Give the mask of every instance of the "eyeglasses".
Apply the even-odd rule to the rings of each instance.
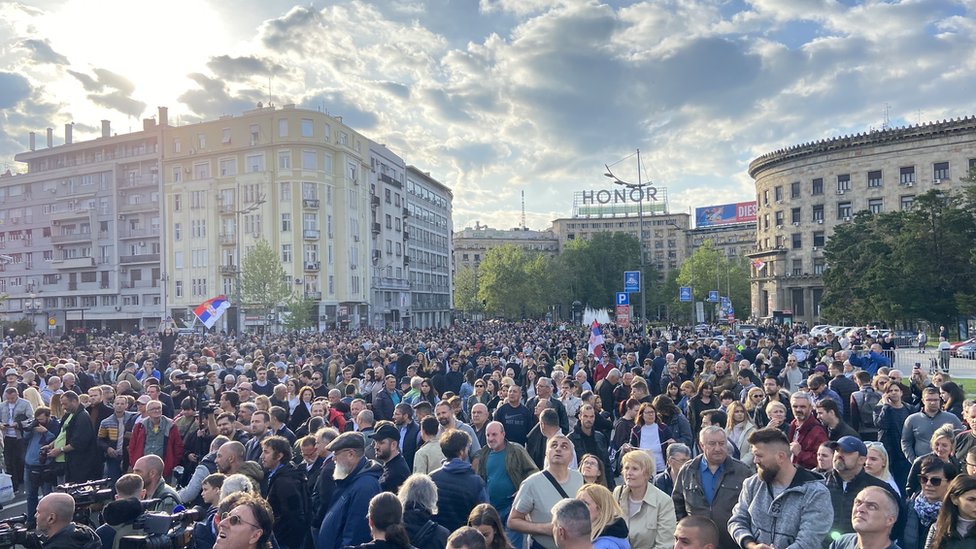
[[[260,526],[250,522],[243,520],[239,515],[221,514],[221,522],[226,521],[226,523],[232,526],[235,526],[243,523],[257,529],[262,529]]]
[[[921,484],[928,484],[932,486],[936,487],[940,486],[945,479],[941,477],[930,477],[926,475],[920,475],[920,480]]]

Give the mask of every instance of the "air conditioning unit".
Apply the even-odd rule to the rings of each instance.
[[[817,223],[819,224],[823,224],[823,222],[824,222],[822,218],[821,219],[817,219]]]
[[[778,229],[782,229],[783,227],[783,225],[781,224],[777,224],[776,227]]]
[[[145,241],[140,241],[139,244],[140,247],[145,247],[146,245]]]
[[[818,251],[819,249],[819,247],[815,247],[817,246],[813,247],[813,251]]]
[[[840,195],[844,195],[846,191],[842,189],[838,189],[837,194]]]
[[[776,204],[782,204],[783,202],[782,200],[778,200],[777,199]]]
[[[913,187],[913,182],[907,182],[906,185],[906,187]]]
[[[933,183],[937,185],[942,183],[943,181],[943,179],[939,178],[937,178],[933,180]]]
[[[357,270],[358,266],[359,265],[353,264],[351,266],[350,264],[350,269],[353,270]]]
[[[846,222],[852,221],[850,216],[846,216],[842,219]]]
[[[798,222],[793,222],[793,226],[796,227],[797,227],[801,224]]]

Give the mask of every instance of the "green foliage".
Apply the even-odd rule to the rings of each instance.
[[[681,266],[677,273],[673,271],[665,285],[672,312],[672,318],[688,319],[692,313],[692,304],[679,302],[678,287],[691,287],[694,301],[706,301],[709,291],[718,290],[721,296],[730,296],[736,318],[748,318],[751,313],[751,295],[748,264],[742,259],[735,257],[730,258],[721,253],[710,240],[706,240]],[[706,313],[714,304],[706,302],[705,308]]]
[[[456,272],[454,279],[454,295],[455,307],[462,312],[470,314],[482,311],[481,301],[478,298],[478,282],[477,275],[474,270],[469,267],[463,267]]]
[[[14,336],[22,336],[31,334],[35,329],[31,319],[25,317],[17,320],[7,321],[0,322],[0,332],[4,336],[11,335],[11,329]],[[6,297],[5,295],[1,297]]]
[[[242,275],[241,300],[245,306],[259,310],[269,312],[291,295],[290,279],[284,269],[276,253],[266,241],[262,239],[244,257],[242,263]]]
[[[540,254],[530,253],[519,247],[512,245],[505,245],[489,250],[479,267],[477,275],[478,292],[476,301],[483,302],[487,314],[509,318],[537,318],[543,316],[548,310],[550,299],[548,295],[551,285],[551,279],[548,275],[551,269],[551,262],[549,258]]]
[[[971,185],[956,193],[933,190],[917,197],[912,209],[873,215],[866,211],[859,212],[852,223],[837,227],[825,246],[826,269],[824,276],[823,316],[836,322],[861,323],[877,319],[893,324],[921,319],[951,326],[958,315],[976,313],[976,255],[972,252],[976,241],[976,192]]]
[[[577,240],[570,243],[556,261],[556,267],[560,275],[559,286],[566,291],[563,297],[568,301],[579,300],[586,306],[593,308],[609,308],[614,306],[615,293],[623,290],[624,271],[638,270],[640,261],[640,252],[639,241],[635,236],[624,233],[595,233],[589,241]],[[642,275],[645,286],[653,273],[645,264],[645,271]],[[639,303],[632,301],[631,305],[635,308],[639,307]]]
[[[304,294],[294,293],[286,300],[285,305],[287,314],[282,315],[282,326],[285,330],[292,331],[298,331],[306,329],[313,328],[317,323],[315,316],[317,312],[318,304],[316,300],[306,298]]]

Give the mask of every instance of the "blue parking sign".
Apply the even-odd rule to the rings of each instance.
[[[621,305],[629,305],[629,294],[625,292],[616,292],[616,305],[620,306]]]
[[[625,271],[624,276],[624,292],[631,293],[635,293],[640,292],[641,282],[641,271]]]
[[[716,303],[719,302],[719,292],[717,291],[709,291],[708,293],[708,297],[707,301]]]
[[[679,302],[690,302],[693,300],[692,295],[692,288],[688,287],[679,287]]]

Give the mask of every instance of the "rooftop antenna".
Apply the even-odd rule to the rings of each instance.
[[[522,231],[526,230],[525,201],[524,188],[521,192],[521,225],[520,227]]]
[[[882,131],[890,129],[890,104],[886,102],[883,109],[883,118]]]

